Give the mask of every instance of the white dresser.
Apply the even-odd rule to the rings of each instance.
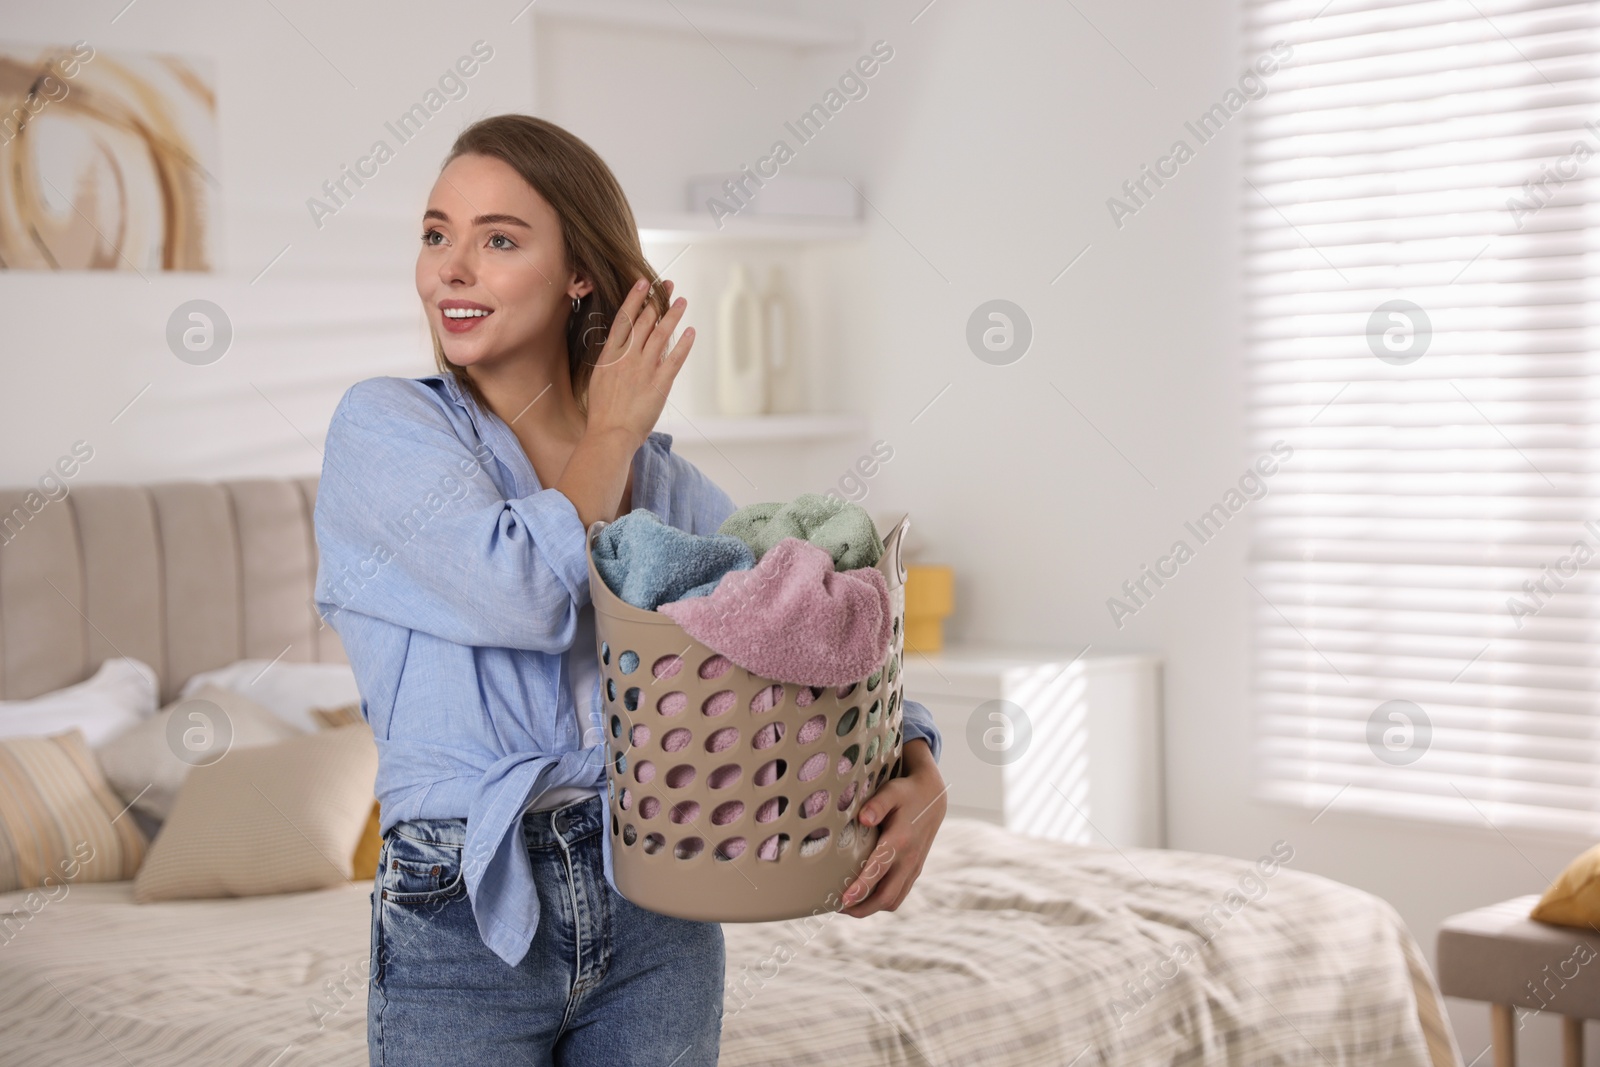
[[[942,736],[940,770],[949,786],[948,813],[986,819],[1021,833],[1074,843],[1118,847],[1165,847],[1161,721],[1161,665],[1159,657],[1137,654],[1100,656],[1026,646],[947,645],[940,653],[922,654],[908,649],[903,659],[905,696],[928,707]]]

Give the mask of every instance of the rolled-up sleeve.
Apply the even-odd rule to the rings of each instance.
[[[571,646],[586,589],[585,531],[573,502],[553,487],[516,499],[505,499],[481,463],[493,462],[486,452],[480,458],[455,432],[445,415],[399,378],[360,381],[343,395],[329,425],[314,521],[320,559],[314,598],[325,619],[336,624],[339,612],[357,612],[464,645],[558,652]]]
[[[939,760],[942,746],[941,736],[933,721],[931,713],[926,707],[915,701],[903,698],[902,703],[902,745],[916,739],[926,740],[936,764]]]

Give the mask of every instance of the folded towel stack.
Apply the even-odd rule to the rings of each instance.
[[[715,535],[696,535],[671,527],[648,509],[637,509],[602,528],[594,542],[595,570],[618,597],[635,607],[666,613],[691,637],[752,673],[782,682],[814,686],[841,685],[860,679],[882,664],[892,638],[892,612],[886,579],[876,566],[885,548],[868,513],[857,505],[812,492],[787,503],[751,504],[731,514]]]

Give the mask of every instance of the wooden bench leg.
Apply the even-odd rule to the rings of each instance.
[[[1515,1067],[1515,1026],[1514,1009],[1511,1005],[1493,1004],[1491,1008],[1491,1024],[1492,1046],[1494,1053],[1494,1067]]]
[[[1583,1067],[1584,1057],[1584,1020],[1580,1018],[1562,1017],[1563,1035],[1563,1067]]]

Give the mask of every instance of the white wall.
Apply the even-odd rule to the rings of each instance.
[[[882,479],[881,492],[936,532],[942,557],[958,566],[956,634],[963,638],[1158,651],[1165,656],[1169,845],[1255,858],[1281,838],[1295,847],[1294,866],[1363,888],[1392,901],[1431,957],[1438,923],[1454,912],[1541,890],[1587,842],[1365,817],[1332,809],[1318,813],[1254,800],[1248,655],[1254,594],[1244,580],[1249,528],[1236,520],[1119,630],[1104,602],[1182,534],[1181,525],[1217,499],[1253,458],[1245,449],[1238,218],[1243,196],[1238,119],[1118,230],[1104,202],[1183,133],[1182,123],[1216,100],[1243,67],[1237,5],[1230,1],[1118,4],[1101,0],[1069,6],[937,4],[912,27],[881,9],[875,32],[905,41],[863,124],[859,152],[875,201],[895,228],[881,225],[855,278],[881,305],[853,308],[860,333],[882,357],[869,364],[876,387],[902,393],[876,410],[877,432],[905,445]],[[966,350],[961,337],[969,310],[992,296],[1014,300],[1033,316],[1035,349],[1012,367],[987,367]],[[1449,1004],[1467,1063],[1488,1044],[1486,1006],[1455,1000]],[[1555,1020],[1533,1018],[1520,1038],[1527,1062],[1555,1062]],[[907,420],[948,381],[956,384],[912,426]],[[1051,281],[1087,243],[1092,248],[1060,281]],[[943,282],[908,242],[948,277]]]
[[[1295,866],[1373,891],[1394,903],[1430,954],[1438,920],[1453,912],[1539,889],[1587,842],[1537,840],[1331,811],[1323,815],[1251,800],[1250,590],[1243,580],[1248,527],[1236,521],[1120,630],[1104,603],[1244,468],[1238,215],[1243,196],[1237,122],[1118,230],[1104,203],[1234,79],[1243,62],[1236,0],[1076,0],[1076,4],[875,2],[860,7],[861,47],[800,55],[772,46],[669,33],[604,35],[580,24],[508,22],[519,5],[359,5],[278,4],[311,45],[269,6],[134,5],[117,0],[74,13],[20,7],[7,13],[7,37],[212,54],[220,67],[226,271],[174,277],[12,275],[0,280],[11,382],[0,437],[5,484],[30,481],[79,437],[95,442],[94,481],[315,472],[324,423],[345,384],[374,373],[430,373],[411,276],[420,207],[454,131],[481,114],[535,108],[592,142],[621,176],[637,211],[680,210],[684,176],[748,163],[874,39],[889,40],[896,54],[794,164],[796,172],[849,174],[875,204],[866,242],[806,252],[800,272],[816,378],[843,406],[871,415],[870,436],[808,449],[714,449],[680,436],[678,445],[743,503],[826,486],[876,436],[892,442],[896,456],[870,484],[869,508],[910,510],[928,559],[957,566],[955,638],[1160,652],[1166,659],[1169,832],[1173,847],[1254,858],[1282,838],[1295,847]],[[496,56],[420,140],[406,147],[351,207],[316,231],[303,203],[479,37],[492,42]],[[224,304],[239,328],[235,351],[212,367],[188,367],[166,351],[161,332],[172,306],[198,295]],[[979,362],[963,339],[969,313],[997,296],[1022,305],[1036,330],[1032,350],[1010,367]],[[708,327],[730,251],[696,246],[668,270],[692,304],[687,324]],[[1483,1007],[1451,1003],[1468,1062],[1488,1040]],[[713,347],[704,336],[677,401],[695,411]],[[1553,1023],[1534,1019],[1524,1039],[1525,1056],[1553,1058]],[[261,281],[249,281],[287,243],[292,249]],[[113,426],[108,420],[149,383],[149,391]]]
[[[354,380],[382,373],[424,374],[433,370],[412,277],[424,200],[457,129],[478,116],[527,107],[531,91],[532,31],[487,5],[455,10],[441,27],[437,6],[415,3],[359,7],[296,3],[226,8],[201,4],[133,4],[122,1],[79,6],[9,5],[3,38],[33,44],[87,42],[111,62],[123,50],[209,57],[217,72],[220,154],[217,200],[225,258],[211,273],[11,273],[0,284],[0,309],[7,318],[6,365],[11,384],[0,432],[0,475],[8,485],[31,482],[79,438],[96,449],[79,478],[117,482],[318,472],[320,440],[338,395]],[[214,365],[194,366],[178,360],[165,344],[166,319],[179,304],[199,297],[221,305],[236,329],[232,349]],[[495,52],[466,83],[466,95],[443,106],[419,135],[402,145],[383,125],[422,97],[479,38]],[[382,137],[396,153],[337,215],[316,226],[305,203]]]

